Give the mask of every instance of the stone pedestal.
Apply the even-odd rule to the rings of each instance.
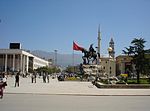
[[[103,69],[102,65],[99,65],[95,64],[97,65],[91,64],[89,65],[83,65],[84,76],[85,75],[90,75],[95,76],[103,74]]]

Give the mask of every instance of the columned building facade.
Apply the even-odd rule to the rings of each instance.
[[[28,52],[21,49],[0,49],[0,70],[4,72],[19,71],[22,73],[27,73],[33,70],[39,68],[37,67],[50,66],[51,64],[53,64],[48,61],[40,58]]]

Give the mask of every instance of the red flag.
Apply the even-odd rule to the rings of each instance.
[[[81,47],[74,42],[73,43],[73,50],[80,51],[82,51],[84,48]]]

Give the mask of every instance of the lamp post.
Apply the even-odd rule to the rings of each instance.
[[[59,50],[54,50],[55,54],[55,66],[57,66],[57,51]]]
[[[100,55],[98,47],[94,47],[97,49],[97,59],[96,64],[98,64],[99,66],[100,62]]]

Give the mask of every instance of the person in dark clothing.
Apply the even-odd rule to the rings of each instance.
[[[93,44],[91,44],[89,48],[89,52],[93,52],[92,53],[95,51],[93,47]]]
[[[34,80],[34,75],[32,73],[31,78],[32,84]]]
[[[47,72],[46,75],[47,81],[49,84],[49,76]]]
[[[17,73],[15,77],[15,87],[18,86],[19,88],[19,73]]]
[[[37,75],[35,71],[34,73],[34,81],[36,84],[36,75]]]
[[[34,72],[31,77],[32,81],[33,84],[33,82],[36,83],[36,73]]]
[[[46,83],[46,75],[44,71],[43,76],[43,83]]]

